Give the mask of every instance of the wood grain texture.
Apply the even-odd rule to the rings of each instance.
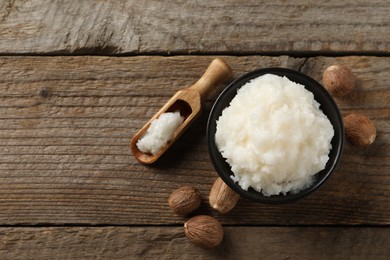
[[[131,0],[107,1],[103,0],[85,1],[71,0],[67,1],[49,0],[2,0],[0,4],[0,54],[140,54],[151,53],[174,54],[201,53],[250,53],[254,54],[274,52],[291,53],[319,51],[323,53],[340,52],[356,53],[360,52],[389,53],[390,49],[390,7],[387,0],[366,1],[362,0],[312,2],[308,0],[290,1],[281,0],[271,1],[218,1],[214,0],[200,1],[141,1]]]
[[[337,227],[327,228],[316,227],[312,228],[296,227],[285,228],[277,227],[224,227],[225,235],[221,245],[208,251],[195,246],[184,236],[183,227],[52,227],[50,228],[0,228],[0,234],[2,238],[0,245],[0,255],[1,259],[125,259],[283,259],[355,259],[374,260],[387,259],[390,254],[390,229],[370,228],[341,228]]]
[[[390,70],[390,57],[350,57],[303,59],[285,57],[243,56],[239,57],[229,56],[223,57],[232,68],[236,76],[260,67],[278,66],[299,69],[319,80],[322,72],[329,64],[342,63],[349,65],[358,78],[358,86],[351,99],[337,99],[343,114],[358,111],[367,114],[378,127],[378,136],[376,142],[366,149],[355,148],[347,144],[342,162],[339,168],[326,184],[317,192],[298,202],[285,205],[271,205],[257,204],[241,198],[235,209],[222,217],[210,208],[207,197],[216,175],[208,156],[205,137],[205,129],[208,111],[223,85],[216,89],[207,102],[206,111],[195,124],[157,165],[145,166],[136,162],[129,149],[130,139],[143,124],[179,89],[193,84],[202,74],[213,57],[203,56],[186,56],[166,57],[150,56],[128,57],[0,57],[0,64],[0,219],[1,225],[40,225],[83,224],[136,225],[181,224],[185,220],[174,215],[167,205],[167,199],[172,190],[184,185],[193,185],[203,193],[203,204],[197,213],[210,214],[218,218],[223,224],[242,225],[332,225],[336,224],[357,225],[388,225],[390,221],[390,89],[389,78],[386,72]]]

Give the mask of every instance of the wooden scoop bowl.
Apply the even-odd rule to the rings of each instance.
[[[131,150],[137,160],[144,164],[151,164],[161,157],[164,153],[185,131],[195,120],[200,114],[202,110],[202,107],[210,90],[221,83],[228,79],[232,76],[232,70],[222,59],[218,58],[213,60],[201,78],[193,85],[187,88],[178,91],[138,132],[133,138],[131,142]],[[174,112],[179,111],[184,118],[184,122],[177,128],[169,142],[164,146],[154,155],[146,153],[144,153],[137,148],[137,141],[142,137],[149,127],[152,121],[157,118],[162,114],[166,112]]]

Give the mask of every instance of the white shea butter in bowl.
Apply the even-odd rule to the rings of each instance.
[[[217,121],[216,142],[218,149],[229,164],[234,174],[231,178],[245,190],[251,188],[268,196],[282,194],[289,192],[295,193],[311,185],[315,174],[325,168],[331,146],[331,142],[334,132],[332,125],[329,120],[319,107],[319,103],[315,101],[312,93],[304,88],[304,86],[291,81],[287,78],[271,74],[266,74],[250,81],[240,88],[228,107],[224,109]]]

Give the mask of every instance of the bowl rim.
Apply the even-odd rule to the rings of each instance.
[[[214,168],[227,185],[239,194],[253,201],[271,204],[277,204],[291,202],[295,201],[312,193],[325,183],[336,169],[342,155],[344,146],[344,129],[342,117],[335,101],[325,88],[317,81],[303,73],[292,69],[277,67],[271,67],[253,70],[241,76],[232,82],[223,90],[214,103],[209,114],[206,131],[206,137],[209,155]],[[285,76],[291,80],[302,85],[314,95],[313,90],[308,89],[306,84],[301,82],[304,82],[309,84],[319,92],[328,103],[332,107],[327,109],[333,110],[336,126],[332,123],[335,133],[332,139],[332,148],[329,154],[335,154],[333,159],[329,159],[324,169],[316,174],[317,178],[312,185],[297,193],[293,194],[291,193],[267,196],[250,188],[247,192],[244,190],[229,177],[233,174],[228,164],[220,153],[215,143],[216,122],[222,112],[222,110],[228,106],[236,94],[238,89],[251,80],[260,76],[268,73],[281,76]],[[220,105],[228,95],[232,95],[233,91],[233,97],[227,101],[225,106]],[[227,174],[222,167],[226,168],[228,166],[229,169]],[[333,144],[334,138],[336,141],[336,148]],[[320,104],[320,108],[323,104],[316,99]],[[330,116],[324,112],[329,119]],[[321,178],[317,179],[320,174]]]

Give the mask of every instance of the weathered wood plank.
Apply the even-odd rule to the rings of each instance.
[[[332,52],[357,52],[389,53],[390,49],[390,7],[387,0],[366,1],[361,0],[313,2],[308,0],[292,1],[277,0],[273,1],[217,1],[213,0],[201,1],[107,1],[103,0],[87,1],[71,0],[67,1],[49,0],[5,0],[0,2],[0,54],[132,54],[143,53],[181,54],[194,53],[232,53],[307,52],[318,51],[323,53]]]
[[[1,241],[0,246],[0,259],[106,259],[201,259],[366,259],[387,259],[390,254],[390,229],[370,228],[348,228],[332,227],[326,228],[316,227],[312,228],[296,227],[283,228],[279,227],[224,227],[225,233],[224,239],[219,246],[211,250],[205,250],[197,247],[190,243],[185,236],[182,227],[53,227],[49,228],[0,228]]]
[[[215,215],[225,224],[274,225],[370,224],[388,225],[390,221],[390,129],[389,78],[386,73],[390,68],[389,57],[353,57],[296,59],[287,57],[266,57],[260,56],[224,57],[234,70],[236,76],[259,67],[280,66],[302,70],[317,79],[321,79],[321,73],[329,64],[341,62],[349,65],[358,76],[358,86],[352,99],[337,99],[343,114],[355,111],[363,112],[372,118],[378,127],[378,137],[375,143],[366,149],[359,149],[347,145],[340,168],[319,191],[296,203],[285,205],[262,205],[241,199],[235,209],[225,217],[211,211],[207,203],[207,196],[216,175],[209,160],[205,139],[205,129],[207,114],[214,99],[223,86],[218,88],[208,101],[206,112],[173,148],[159,164],[149,167],[137,163],[129,151],[129,140],[135,133],[178,89],[192,84],[198,79],[213,58],[208,56],[166,57],[148,56],[119,58],[82,56],[78,57],[0,57],[0,186],[0,225],[32,224],[112,224],[117,225],[140,224],[181,224],[185,219],[174,216],[168,207],[166,200],[172,190],[182,185],[193,185],[200,190],[204,198],[203,205],[198,212]]]

